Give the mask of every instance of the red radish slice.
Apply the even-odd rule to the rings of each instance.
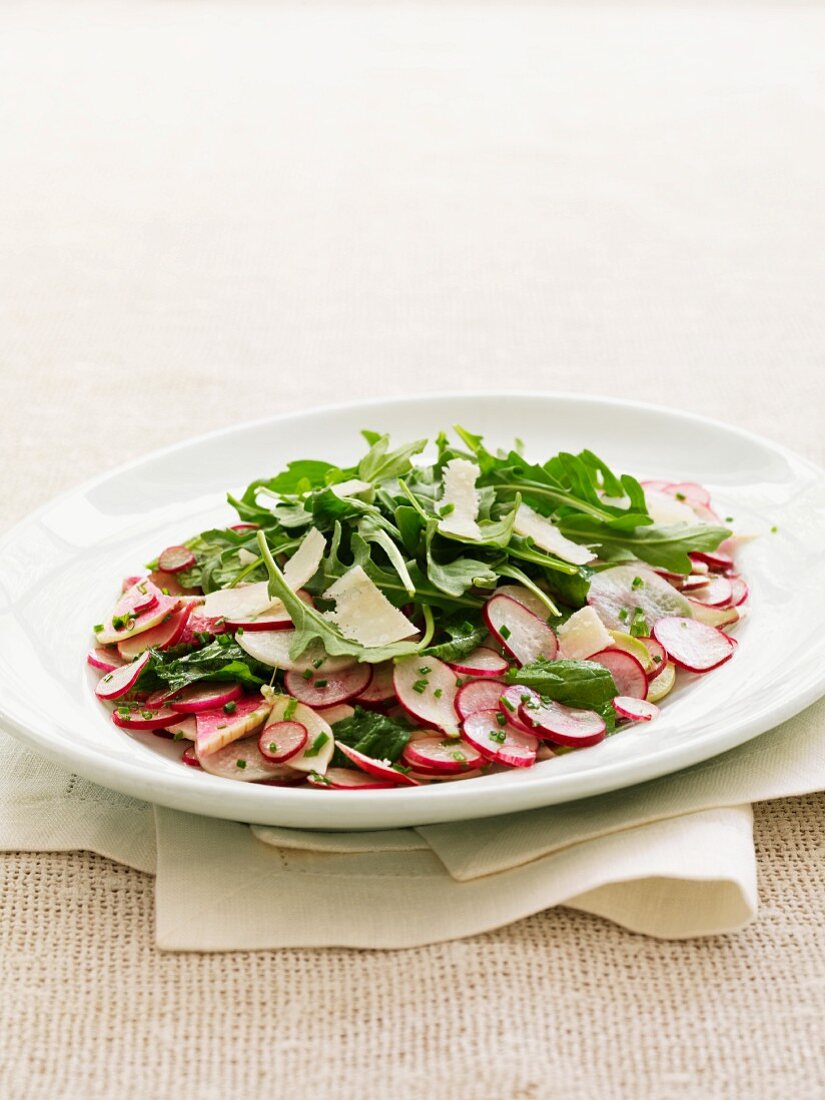
[[[278,601],[276,606],[258,614],[250,616],[230,615],[224,619],[226,626],[234,629],[241,628],[245,630],[285,630],[293,628],[293,623],[284,606]],[[298,590],[295,594],[307,605],[313,607],[315,606],[313,598],[310,594],[303,590]]]
[[[675,582],[671,579],[670,583],[676,583],[680,590],[686,593],[696,593],[698,597],[698,592],[707,587],[711,579],[708,574],[692,574],[689,576],[681,579],[681,583]]]
[[[232,742],[244,738],[259,728],[267,719],[273,705],[259,696],[238,700],[232,713],[228,714],[223,707],[205,711],[199,711],[196,715],[197,728],[196,741],[198,756],[201,761],[207,756],[217,752]]]
[[[453,670],[462,675],[477,677],[494,677],[499,676],[506,672],[509,666],[506,659],[489,647],[480,646],[466,656],[447,662]]]
[[[465,719],[473,712],[497,709],[502,695],[505,690],[505,685],[501,680],[483,679],[469,681],[459,688],[456,697],[455,704],[456,710],[461,719]]]
[[[733,607],[738,607],[748,599],[749,593],[749,589],[747,584],[740,576],[730,578],[731,590],[731,603]]]
[[[693,672],[702,673],[712,670],[731,658],[735,647],[733,642],[722,631],[703,623],[690,619],[678,617],[660,619],[654,628],[655,638],[662,644],[671,660],[680,667]]]
[[[687,503],[693,506],[694,504],[701,505],[706,507],[710,505],[711,499],[710,494],[706,488],[698,483],[690,482],[679,482],[670,484],[665,491],[678,498],[683,497]]]
[[[172,699],[170,705],[174,711],[186,714],[196,714],[203,711],[212,710],[230,705],[230,711],[224,712],[231,716],[231,704],[241,698],[243,694],[243,688],[237,683],[214,683],[202,682],[190,686],[184,689]],[[259,703],[259,699],[254,702]]]
[[[259,525],[252,523],[238,523],[240,524],[231,525],[229,529],[239,533],[255,531],[259,529]]]
[[[197,758],[204,771],[221,778],[233,779],[247,782],[268,781],[294,781],[300,777],[289,766],[272,762],[263,757],[258,748],[257,739],[252,736],[232,742],[214,753],[204,754],[198,749]]]
[[[113,722],[120,727],[133,730],[155,730],[166,729],[169,723],[176,721],[177,715],[167,707],[156,711],[138,704],[133,706],[116,708],[112,714]]]
[[[181,762],[188,766],[200,769],[201,765],[196,753],[194,746],[187,746],[181,757]]]
[[[494,595],[506,596],[514,600],[543,620],[547,619],[550,613],[549,609],[537,594],[524,586],[516,585],[502,585],[496,589]]]
[[[340,767],[328,768],[325,774],[310,773],[306,780],[311,786],[328,789],[340,790],[359,789],[366,790],[393,789],[397,785],[393,782],[383,781],[360,770]]]
[[[166,728],[172,735],[176,739],[186,739],[194,742],[196,739],[197,725],[195,716],[190,716],[182,719],[178,713],[174,722],[167,725]]]
[[[395,699],[395,690],[393,681],[394,665],[392,661],[387,661],[372,665],[372,676],[366,688],[361,692],[356,701],[360,705],[369,707],[374,706],[380,706]]]
[[[301,751],[290,759],[289,766],[298,771],[306,773],[313,772],[323,774],[330,763],[334,750],[334,736],[332,728],[326,720],[324,711],[319,712],[287,695],[278,695],[273,698],[273,705],[268,724],[289,720],[293,720],[305,726],[308,733],[307,743]]]
[[[521,604],[507,596],[495,595],[485,602],[483,613],[487,627],[497,640],[520,665],[529,664],[542,656],[550,660],[555,659],[558,649],[558,643],[555,633],[549,625]]]
[[[316,673],[309,670],[303,673],[290,671],[285,674],[284,683],[288,693],[305,704],[319,710],[346,702],[355,698],[368,686],[372,675],[371,666],[367,664],[359,664],[335,673],[327,673],[322,670]]]
[[[620,717],[634,721],[649,721],[656,717],[660,714],[660,709],[656,705],[645,700],[626,696],[617,696],[612,701],[613,708]]]
[[[658,492],[667,492],[673,483],[668,481],[652,479],[640,481],[640,484],[643,488]]]
[[[130,691],[150,660],[150,654],[146,653],[135,661],[121,666],[113,671],[104,675],[97,684],[95,692],[98,698],[110,700],[118,699]]]
[[[298,657],[292,658],[289,652],[295,636],[295,630],[244,631],[235,636],[239,645],[251,656],[262,663],[280,669],[302,671],[310,670],[317,674],[338,672],[355,665],[354,658],[347,656],[328,656],[320,643],[313,643]]]
[[[337,748],[361,770],[372,776],[398,786],[414,786],[419,785],[416,780],[392,767],[389,763],[372,758],[347,745],[336,741]]]
[[[648,679],[643,666],[636,658],[626,651],[615,649],[606,649],[588,658],[588,660],[600,664],[611,673],[619,695],[628,696],[639,699],[645,699],[647,695]]]
[[[741,616],[735,607],[723,608],[709,607],[695,600],[689,600],[692,616],[697,622],[718,628],[735,624]]]
[[[158,558],[158,564],[161,571],[173,574],[189,569],[196,564],[196,556],[184,545],[173,545],[163,550]]]
[[[644,616],[649,627],[659,618],[675,615],[690,616],[690,605],[688,600],[652,570],[640,564],[627,564],[609,568],[592,576],[587,601],[593,606],[608,629],[623,631],[631,624],[638,608]]]
[[[107,672],[111,672],[124,664],[123,660],[117,652],[103,647],[97,647],[89,651],[87,658],[88,664],[97,669]]]
[[[663,646],[652,637],[639,637],[637,640],[646,646],[650,654],[652,662],[652,666],[647,672],[648,682],[653,680],[666,668],[667,662],[667,656]]]
[[[477,768],[485,764],[485,759],[478,749],[467,741],[459,738],[444,738],[436,734],[410,740],[404,750],[402,758],[404,764],[415,769],[419,767],[443,774],[456,774]]]
[[[600,715],[593,711],[569,707],[554,701],[538,701],[537,705],[532,703],[522,705],[520,715],[523,721],[531,725],[536,736],[544,738],[557,744],[584,747],[596,744],[606,737],[606,725]]]
[[[182,645],[199,645],[207,643],[220,634],[227,632],[225,621],[213,618],[205,615],[195,608],[190,614],[178,643]],[[203,634],[209,637],[203,638]]]
[[[163,592],[171,596],[190,595],[200,590],[182,586],[176,577],[172,574],[161,570],[151,572],[148,579],[158,587]]]
[[[150,707],[160,707],[166,704],[172,698],[173,698],[179,689],[172,689],[167,686],[159,689],[147,695],[144,701]]]
[[[458,735],[459,720],[455,708],[455,700],[457,692],[456,675],[450,667],[436,658],[412,655],[397,661],[394,671],[394,686],[399,702],[414,719],[428,725],[437,727],[451,735]]]
[[[307,743],[308,733],[306,726],[293,720],[284,720],[268,724],[261,732],[258,739],[259,750],[266,759],[276,763],[284,763],[299,753]]]
[[[180,602],[178,597],[168,597],[161,594],[151,608],[131,617],[131,613],[125,616],[125,623],[122,618],[116,621],[121,625],[115,626],[114,616],[104,623],[103,630],[97,632],[97,640],[103,644],[119,643],[161,624],[171,612],[177,610]]]
[[[520,707],[527,702],[538,701],[539,697],[535,690],[519,685],[511,685],[500,695],[498,708],[510,724],[525,733],[532,733],[531,727],[522,721],[520,714]]]
[[[692,594],[692,598],[706,606],[713,607],[722,607],[731,603],[733,594],[731,582],[725,577],[721,575],[710,575],[707,579],[707,583]]]
[[[185,630],[192,611],[192,604],[186,604],[179,610],[171,613],[166,620],[159,625],[149,630],[143,631],[118,643],[118,651],[121,657],[130,660],[151,648],[168,649],[182,642]]]
[[[331,726],[338,722],[343,721],[353,716],[355,711],[352,706],[345,704],[340,704],[333,707],[325,708],[323,715],[326,722]],[[360,706],[360,699],[357,701]]]
[[[734,567],[734,559],[728,554],[720,550],[712,552],[696,552],[689,555],[692,561],[701,562],[705,564],[713,571],[718,571],[723,572],[726,570]]]
[[[132,613],[137,615],[156,606],[163,593],[147,578],[138,578],[134,584],[125,592],[117,603],[111,616],[126,616]]]
[[[128,576],[123,579],[121,589],[121,593],[124,594],[135,585],[147,578],[136,575]]]
[[[528,767],[535,763],[538,741],[535,735],[523,732],[505,721],[501,724],[501,712],[496,709],[472,713],[463,723],[463,735],[486,759],[510,767]]]

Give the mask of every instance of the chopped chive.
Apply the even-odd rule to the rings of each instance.
[[[514,704],[505,696],[501,696],[500,700],[509,711],[514,712],[516,708]]]
[[[423,694],[426,689],[428,685],[428,681],[425,679],[420,679],[412,685],[413,689],[416,693]]]
[[[503,727],[507,724],[507,720],[504,714],[499,712],[496,717],[497,722],[499,726]]]
[[[242,759],[238,759],[236,762],[236,766],[241,769],[245,769],[246,767],[246,760]]]
[[[268,744],[268,751],[273,754],[277,752],[277,743],[273,741]]]
[[[686,495],[680,492],[678,492],[674,494],[676,499],[682,502],[683,502],[687,499]]]
[[[303,672],[303,679],[307,681],[312,680],[312,672],[309,668]]]
[[[505,624],[500,626],[499,631],[500,636],[505,640],[509,639],[511,635],[511,632]]]
[[[771,533],[777,533],[778,531],[778,526],[775,525],[770,528]]]
[[[324,662],[324,658],[320,658],[313,662],[313,668],[318,669],[321,667]]]
[[[506,734],[504,730],[491,730],[489,733],[489,738],[493,741],[500,744],[505,742],[506,738]]]
[[[223,706],[223,711],[227,714],[233,714],[237,709],[237,701],[227,701]]]
[[[428,666],[423,666],[418,669],[419,674],[423,676],[427,676],[431,672],[431,668]]]
[[[328,685],[328,680],[324,679],[319,679],[315,681],[314,686],[319,689],[325,689]]]
[[[288,720],[292,718],[297,708],[298,700],[291,697],[284,710],[283,720]]]
[[[631,586],[635,590],[641,588],[644,584],[643,580],[640,576],[636,576],[633,580]]]
[[[323,747],[329,740],[329,735],[325,732],[321,732],[314,740],[310,748],[305,750],[304,755],[306,757],[312,757],[317,755]]]
[[[102,624],[95,624],[93,627],[93,631],[96,633],[100,633],[104,628],[104,624],[100,623]]]
[[[438,688],[434,690],[433,694],[434,698],[439,699],[440,699],[443,693],[443,689],[439,688]]]

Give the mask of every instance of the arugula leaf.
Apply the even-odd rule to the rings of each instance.
[[[390,717],[380,712],[368,710],[356,706],[353,716],[334,723],[332,727],[335,740],[341,742],[374,759],[394,762],[398,760],[409,740],[412,728],[405,720]],[[342,753],[336,749],[331,766],[341,766],[352,767],[351,761]]]
[[[448,562],[439,562],[435,555],[433,545],[437,530],[436,520],[429,520],[427,526],[425,537],[426,547],[427,575],[434,585],[443,592],[452,596],[460,597],[469,589],[475,586],[493,589],[497,582],[497,574],[488,563],[472,557],[459,556]]]
[[[358,477],[365,481],[374,482],[398,477],[408,472],[412,467],[411,458],[422,451],[427,443],[426,439],[419,440],[401,447],[392,452],[388,452],[390,438],[387,434],[376,438],[370,432],[370,437],[374,439],[367,454],[358,465]]]
[[[590,516],[572,516],[563,517],[559,524],[564,534],[577,540],[602,547],[616,547],[630,552],[643,561],[675,573],[687,574],[692,570],[688,552],[715,550],[723,540],[730,536],[730,530],[720,526],[700,524],[678,524],[665,526],[653,525],[627,530],[616,529],[608,524],[596,522]]]
[[[442,630],[449,636],[450,640],[430,647],[422,651],[422,655],[432,656],[446,662],[456,660],[466,656],[483,643],[488,633],[486,624],[471,621],[468,619],[460,618],[449,620],[441,625]]]
[[[152,650],[149,663],[139,682],[141,687],[159,681],[175,691],[201,680],[236,681],[248,687],[259,687],[272,671],[257,663],[228,635],[221,635],[208,645],[179,657],[166,651]]]
[[[345,471],[326,461],[309,459],[289,462],[285,471],[262,483],[272,492],[281,495],[298,495],[316,489],[325,487],[337,480],[342,480],[352,475],[350,470]]]
[[[611,701],[617,694],[616,686],[609,671],[601,665],[591,661],[563,660],[548,661],[543,657],[519,669],[510,669],[505,676],[506,682],[531,688],[546,698],[575,707],[599,710]]]
[[[201,587],[205,593],[232,586],[242,579],[249,581],[265,579],[266,574],[260,559],[256,565],[242,558],[240,551],[245,550],[257,556],[257,545],[254,531],[239,532],[226,528],[205,531],[185,543],[195,556],[196,562],[194,566],[178,575],[179,582],[185,587]],[[287,551],[298,545],[297,541],[286,538],[278,543],[276,552]]]

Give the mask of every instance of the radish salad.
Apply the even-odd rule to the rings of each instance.
[[[467,779],[510,768],[522,768],[597,744],[632,723],[650,723],[680,676],[709,673],[733,657],[737,643],[728,633],[741,617],[749,592],[732,556],[737,541],[702,486],[692,482],[644,481],[616,473],[591,451],[560,453],[539,464],[527,461],[518,442],[511,451],[489,451],[481,437],[456,426],[454,442],[442,432],[425,460],[426,439],[392,449],[388,435],[365,431],[366,454],[347,469],[321,460],[296,460],[275,476],[252,482],[240,497],[227,497],[239,520],[167,548],[139,575],[127,577],[110,616],[96,625],[88,662],[101,673],[95,691],[119,728],[183,741],[182,763],[224,778],[275,785],[301,784],[322,789],[388,789]]]

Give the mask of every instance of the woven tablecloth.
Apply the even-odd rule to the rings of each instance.
[[[120,3],[0,6],[0,517],[6,526],[60,489],[151,448],[231,422],[337,399],[503,386],[616,394],[705,412],[786,442],[822,463],[825,401],[825,78],[825,11],[820,5],[624,5],[155,3],[126,0]],[[556,909],[483,937],[403,952],[308,951],[161,956],[152,945],[153,879],[86,853],[0,855],[0,1095],[14,1098],[237,1097],[486,1100],[547,1098],[820,1097],[825,1089],[824,796],[756,806],[761,904],[758,922],[735,936],[663,944],[580,914]]]

